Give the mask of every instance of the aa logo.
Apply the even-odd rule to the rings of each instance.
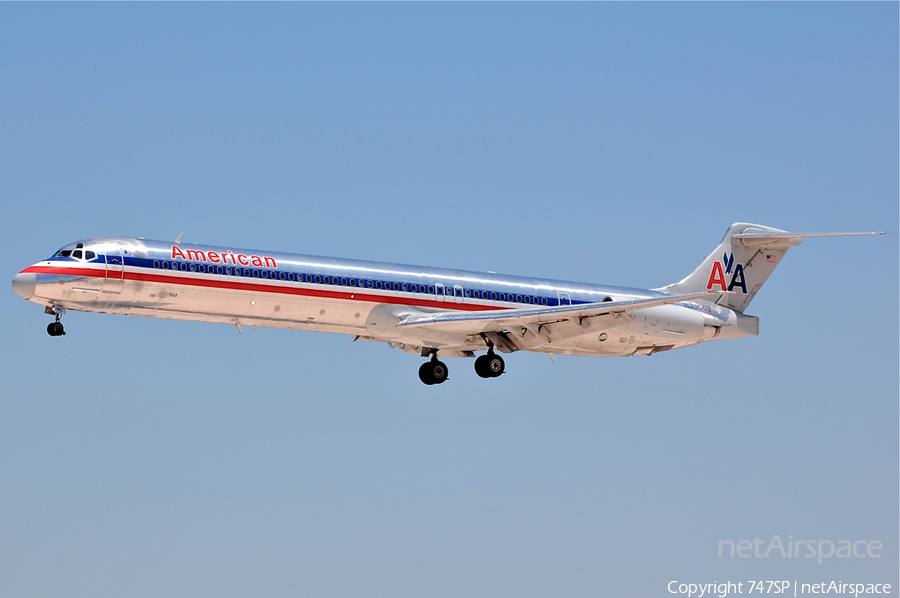
[[[747,291],[743,267],[740,263],[734,264],[734,255],[725,251],[722,261],[715,261],[713,265],[707,285],[707,290],[713,290],[713,288],[718,286],[721,291],[733,291],[735,287],[739,287],[745,295]],[[726,283],[726,275],[731,274],[730,282]]]

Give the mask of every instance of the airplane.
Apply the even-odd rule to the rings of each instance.
[[[474,368],[480,378],[497,378],[507,370],[501,355],[521,351],[566,355],[599,356],[651,355],[712,340],[757,336],[759,319],[744,312],[789,249],[808,237],[876,235],[885,233],[795,233],[756,224],[737,223],[728,228],[720,244],[690,275],[675,283],[652,290],[495,274],[182,243],[182,234],[173,243],[132,238],[94,238],[72,243],[15,275],[12,285],[15,292],[56,318],[46,329],[55,338],[66,334],[60,318],[70,310],[232,324],[243,334],[243,326],[312,330],[352,335],[353,340],[378,341],[428,359],[419,367],[419,379],[428,386],[447,381],[449,369],[439,357],[475,357]]]

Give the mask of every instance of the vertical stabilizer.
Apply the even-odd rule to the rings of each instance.
[[[694,272],[679,282],[669,285],[658,290],[670,293],[690,293],[706,291],[729,291],[733,293],[719,298],[716,303],[743,313],[774,269],[781,261],[789,248],[800,244],[801,239],[786,231],[756,224],[736,223],[729,228],[719,245]]]

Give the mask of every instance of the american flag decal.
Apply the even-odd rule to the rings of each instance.
[[[775,255],[767,254],[766,257],[766,261],[770,263],[776,263],[777,259]]]

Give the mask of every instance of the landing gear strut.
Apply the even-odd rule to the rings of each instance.
[[[448,370],[447,365],[437,359],[437,354],[433,352],[431,360],[422,364],[419,369],[419,377],[422,382],[427,385],[441,384],[447,380],[448,374]]]
[[[62,308],[51,308],[47,307],[44,312],[55,316],[55,321],[47,326],[47,331],[50,336],[62,336],[66,334],[63,326],[60,320],[62,315],[66,311]]]

